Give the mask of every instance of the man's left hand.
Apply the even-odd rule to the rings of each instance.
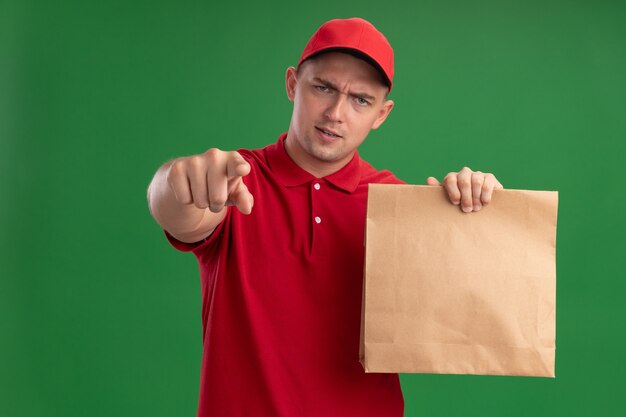
[[[456,205],[460,205],[463,212],[479,211],[483,205],[489,204],[494,189],[503,189],[502,185],[493,174],[476,171],[472,171],[469,167],[465,167],[458,172],[451,172],[446,175],[443,181],[443,186],[447,192],[451,202]],[[428,177],[427,181],[427,185],[442,185],[435,177]]]

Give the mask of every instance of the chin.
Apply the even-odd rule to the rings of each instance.
[[[321,148],[323,149],[313,149],[312,155],[319,160],[326,162],[336,162],[346,157],[340,149],[336,149],[330,150]]]
[[[308,154],[321,161],[328,162],[335,162],[343,158],[343,154],[342,149],[332,148],[314,143],[312,143],[308,150]]]

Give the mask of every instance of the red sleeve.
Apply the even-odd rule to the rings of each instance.
[[[182,252],[192,252],[196,254],[209,246],[216,244],[220,241],[223,235],[226,224],[230,222],[232,208],[230,205],[227,209],[227,213],[225,217],[211,234],[203,240],[192,243],[186,243],[179,240],[174,237],[165,230],[163,230],[166,237],[170,244],[176,249]]]

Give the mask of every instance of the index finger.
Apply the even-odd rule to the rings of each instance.
[[[234,151],[229,154],[226,167],[227,175],[230,178],[247,175],[250,171],[250,165],[238,152]]]

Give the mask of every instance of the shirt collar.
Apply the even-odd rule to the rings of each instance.
[[[267,151],[268,161],[271,169],[285,186],[290,187],[301,185],[313,181],[316,177],[298,166],[291,158],[285,150],[284,142],[287,137],[287,132],[283,132],[279,137],[276,143],[268,147]],[[337,187],[351,193],[356,189],[360,181],[361,175],[360,157],[356,151],[353,158],[342,168],[338,171],[322,178]]]

